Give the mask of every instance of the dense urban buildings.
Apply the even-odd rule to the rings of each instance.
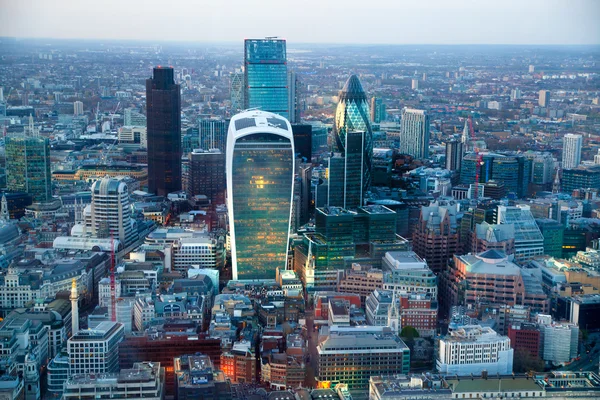
[[[248,111],[232,117],[228,138],[226,162],[229,218],[231,233],[232,274],[234,279],[273,279],[277,268],[285,269],[291,213],[295,163],[292,130],[288,121],[274,114],[261,111]]]
[[[153,69],[153,77],[146,80],[147,120],[148,160],[148,188],[151,193],[164,196],[170,193],[181,190],[182,173],[181,168],[181,104],[180,85],[175,83],[173,67],[164,67],[158,66]]]

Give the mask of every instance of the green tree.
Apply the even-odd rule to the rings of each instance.
[[[540,357],[533,357],[529,351],[524,349],[518,349],[514,351],[513,365],[513,369],[515,373],[523,373],[531,371],[541,372],[544,371],[544,364]]]
[[[401,337],[406,339],[410,341],[414,340],[414,339],[419,337],[419,333],[418,332],[414,327],[410,326],[406,326],[402,328],[400,335]]]

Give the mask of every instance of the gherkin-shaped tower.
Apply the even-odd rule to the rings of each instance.
[[[346,157],[352,156],[346,152],[347,132],[355,132],[359,131],[364,132],[363,159],[362,194],[361,198],[364,199],[364,195],[370,187],[371,183],[371,177],[373,150],[373,135],[369,117],[370,113],[367,97],[357,76],[352,74],[345,84],[339,95],[339,101],[337,106],[333,131],[336,149]]]

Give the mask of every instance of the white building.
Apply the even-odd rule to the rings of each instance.
[[[583,138],[581,135],[573,134],[566,134],[563,138],[563,140],[562,169],[572,169],[577,167],[581,162],[581,151],[583,142]]]
[[[173,247],[173,270],[178,271],[187,271],[192,266],[199,268],[215,268],[217,264],[217,251],[218,247],[217,240],[204,235],[203,237],[196,237],[182,238],[174,242]]]
[[[119,128],[118,135],[118,140],[120,144],[138,144],[142,148],[147,148],[147,128],[143,126],[124,126]]]
[[[117,239],[126,247],[138,238],[138,235],[134,220],[132,220],[128,189],[125,183],[113,178],[105,177],[97,181],[92,186],[92,201],[91,205],[86,207],[84,211],[85,224],[83,236],[87,236],[86,233],[93,237],[108,238],[112,235],[116,239]]]
[[[137,297],[134,307],[133,311],[134,315],[133,321],[135,330],[140,331],[144,331],[147,327],[150,322],[155,318],[156,314],[154,301],[151,296],[142,295]]]
[[[490,328],[477,325],[466,325],[450,332],[450,335],[440,340],[437,367],[439,374],[455,374],[461,376],[473,374],[479,375],[484,369],[490,374],[513,374],[513,350],[510,345],[510,338],[500,335]]]
[[[110,278],[106,277],[99,281],[98,285],[99,307],[110,307],[111,303],[111,295]],[[115,282],[115,297],[118,298],[121,296],[121,287],[120,283]]]
[[[67,346],[71,368],[71,375],[77,374],[104,373],[113,373],[119,371],[119,352],[118,345],[124,336],[124,328],[122,324],[115,322],[101,322],[95,329],[82,330],[68,340]]]
[[[106,398],[117,400],[135,398],[149,400],[162,400],[164,396],[165,372],[159,363],[143,362],[145,363],[135,363],[131,369],[124,369],[117,373],[112,373],[100,375],[85,374],[81,375],[73,375],[68,378],[64,385],[63,400],[72,400],[86,398],[93,398],[97,399]]]
[[[387,252],[383,258],[382,263],[382,269],[384,273],[383,282],[383,289],[395,291],[397,294],[402,293],[430,293],[432,298],[436,298],[438,292],[437,277],[428,266],[425,260],[412,251],[403,252],[399,251],[396,252]]]
[[[429,116],[426,111],[404,108],[402,111],[401,121],[400,144],[399,151],[404,154],[408,154],[417,159],[427,159],[429,155],[429,147],[430,135]]]
[[[74,116],[79,116],[83,114],[83,102],[79,101],[76,101],[73,103],[74,107]]]
[[[556,364],[566,363],[577,357],[578,351],[579,329],[577,325],[569,323],[557,323],[552,321],[550,315],[539,315],[538,322],[542,338],[542,347],[543,349],[542,360]]]

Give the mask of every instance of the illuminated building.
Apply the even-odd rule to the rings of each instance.
[[[292,130],[288,121],[277,115],[257,110],[253,110],[236,115],[231,120],[228,137],[226,161],[226,170],[233,279],[274,279],[276,268],[285,269],[287,261],[287,252],[291,219],[295,165]]]
[[[338,383],[347,384],[350,390],[363,389],[368,388],[370,377],[386,373],[393,374],[408,373],[410,365],[410,351],[408,347],[389,327],[344,327],[333,326],[322,328],[321,333],[325,338],[317,344],[318,364],[317,380],[323,382],[331,382],[332,387]]]
[[[255,382],[257,378],[256,363],[256,357],[250,342],[246,340],[235,342],[230,350],[222,353],[220,359],[221,369],[232,383],[244,383],[251,384]]]

